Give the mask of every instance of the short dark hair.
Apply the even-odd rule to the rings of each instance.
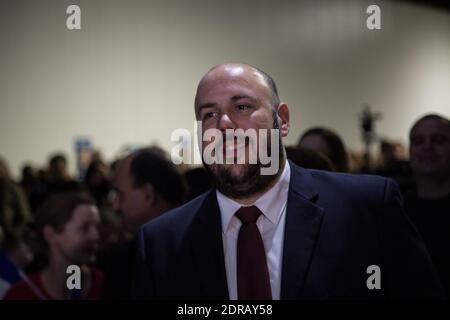
[[[286,146],[286,152],[287,158],[291,160],[295,164],[304,168],[310,169],[314,169],[330,171],[335,171],[334,167],[330,159],[320,153],[316,151],[296,146]]]
[[[35,226],[38,232],[42,230],[47,225],[52,226],[55,230],[62,231],[65,225],[72,217],[73,212],[78,205],[95,205],[95,201],[85,191],[65,191],[50,196],[38,209],[36,213]]]
[[[44,229],[46,226],[50,226],[58,232],[62,232],[65,226],[71,219],[76,208],[80,205],[95,205],[95,201],[86,193],[82,191],[66,191],[51,195],[38,209],[35,216],[34,229],[36,233],[36,241],[33,245],[38,256],[39,256],[37,264],[40,266],[45,266],[48,262],[49,254],[48,249],[48,245],[44,237]]]
[[[186,185],[184,179],[175,166],[165,155],[164,151],[158,148],[152,147],[138,150],[133,153],[130,165],[130,173],[132,180],[132,184],[135,189],[143,186],[146,184],[151,184],[161,195],[165,200],[174,205],[179,205],[183,203],[184,198],[186,191]]]
[[[272,100],[273,106],[273,107],[276,111],[276,109],[280,103],[280,100],[278,92],[277,86],[273,78],[268,74],[264,71],[256,67],[252,66],[250,66],[259,72],[263,77],[271,90],[273,101]]]
[[[50,166],[55,166],[56,164],[57,163],[61,161],[65,163],[67,163],[67,160],[65,155],[61,153],[58,153],[54,154],[50,157],[49,162]]]
[[[419,123],[425,120],[432,119],[438,120],[442,122],[443,124],[447,126],[450,131],[450,120],[444,117],[437,114],[427,114],[423,116],[416,120],[410,130],[409,135],[409,137],[410,139],[413,132],[413,131],[417,126]]]

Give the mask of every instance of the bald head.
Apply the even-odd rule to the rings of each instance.
[[[251,65],[240,63],[223,63],[213,67],[203,76],[198,85],[195,100],[195,108],[196,114],[199,106],[199,95],[202,90],[209,88],[211,84],[218,85],[223,85],[228,82],[234,80],[239,80],[246,84],[252,84],[263,89],[271,101],[272,106],[275,110],[280,103],[277,87],[272,77],[263,71]]]

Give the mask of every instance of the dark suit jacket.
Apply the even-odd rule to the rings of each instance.
[[[400,194],[394,180],[375,176],[342,174],[301,168],[290,162],[291,176],[288,196],[282,265],[281,299],[350,299],[395,298],[432,298],[441,297],[442,289],[427,252],[420,237],[403,212]],[[138,258],[134,284],[134,298],[175,299],[229,299],[224,260],[220,213],[217,202],[215,190],[211,190],[180,207],[144,225],[140,232],[138,240]],[[368,290],[366,282],[370,275],[365,272],[370,265],[378,265],[381,270],[381,289]]]

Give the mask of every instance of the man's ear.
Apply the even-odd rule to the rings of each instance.
[[[277,115],[279,122],[280,131],[281,137],[285,137],[288,135],[290,128],[290,124],[289,119],[290,121],[289,113],[289,109],[287,104],[286,103],[282,103],[278,106]]]
[[[156,200],[156,196],[154,187],[149,183],[146,183],[144,187],[144,192],[145,200],[151,204],[153,205]]]

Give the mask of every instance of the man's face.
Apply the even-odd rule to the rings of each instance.
[[[146,195],[145,188],[133,187],[133,180],[130,171],[130,164],[132,160],[132,155],[119,162],[115,171],[114,176],[113,184],[117,194],[113,204],[114,210],[118,211],[121,215],[123,220],[124,226],[129,232],[136,232],[140,225],[144,223],[148,220],[147,213],[151,208]]]
[[[99,239],[99,232],[100,216],[97,207],[93,205],[83,204],[76,207],[73,212],[70,220],[65,225],[61,232],[56,232],[53,243],[54,249],[67,258],[73,263],[78,264],[84,264],[92,262],[95,260],[95,255],[98,249]]]
[[[223,160],[227,159],[226,147],[234,159],[233,164],[220,164],[204,165],[213,174],[219,189],[226,194],[236,196],[242,193],[252,193],[262,188],[276,176],[260,176],[260,170],[261,164],[248,164],[249,152],[258,152],[260,146],[259,135],[259,129],[267,129],[266,138],[270,147],[270,129],[274,129],[274,122],[278,122],[274,117],[274,109],[271,91],[262,75],[251,68],[236,66],[221,66],[207,74],[200,83],[197,91],[196,104],[196,114],[197,120],[202,122],[202,134],[209,129],[219,129],[225,137],[226,129],[244,129],[255,129],[258,137],[255,141],[248,138],[243,145],[235,142],[232,146],[222,146]],[[245,152],[246,158],[246,164],[236,164],[238,149]],[[218,142],[212,141],[202,141],[202,153],[209,144]]]
[[[410,148],[411,166],[414,174],[422,176],[427,176],[439,178],[447,177],[448,178],[450,174],[450,128],[437,118],[428,118],[430,119],[425,119],[418,123],[411,134],[410,141]]]
[[[56,177],[61,178],[66,177],[67,167],[66,161],[62,159],[59,159],[53,163],[50,168],[51,171]]]

